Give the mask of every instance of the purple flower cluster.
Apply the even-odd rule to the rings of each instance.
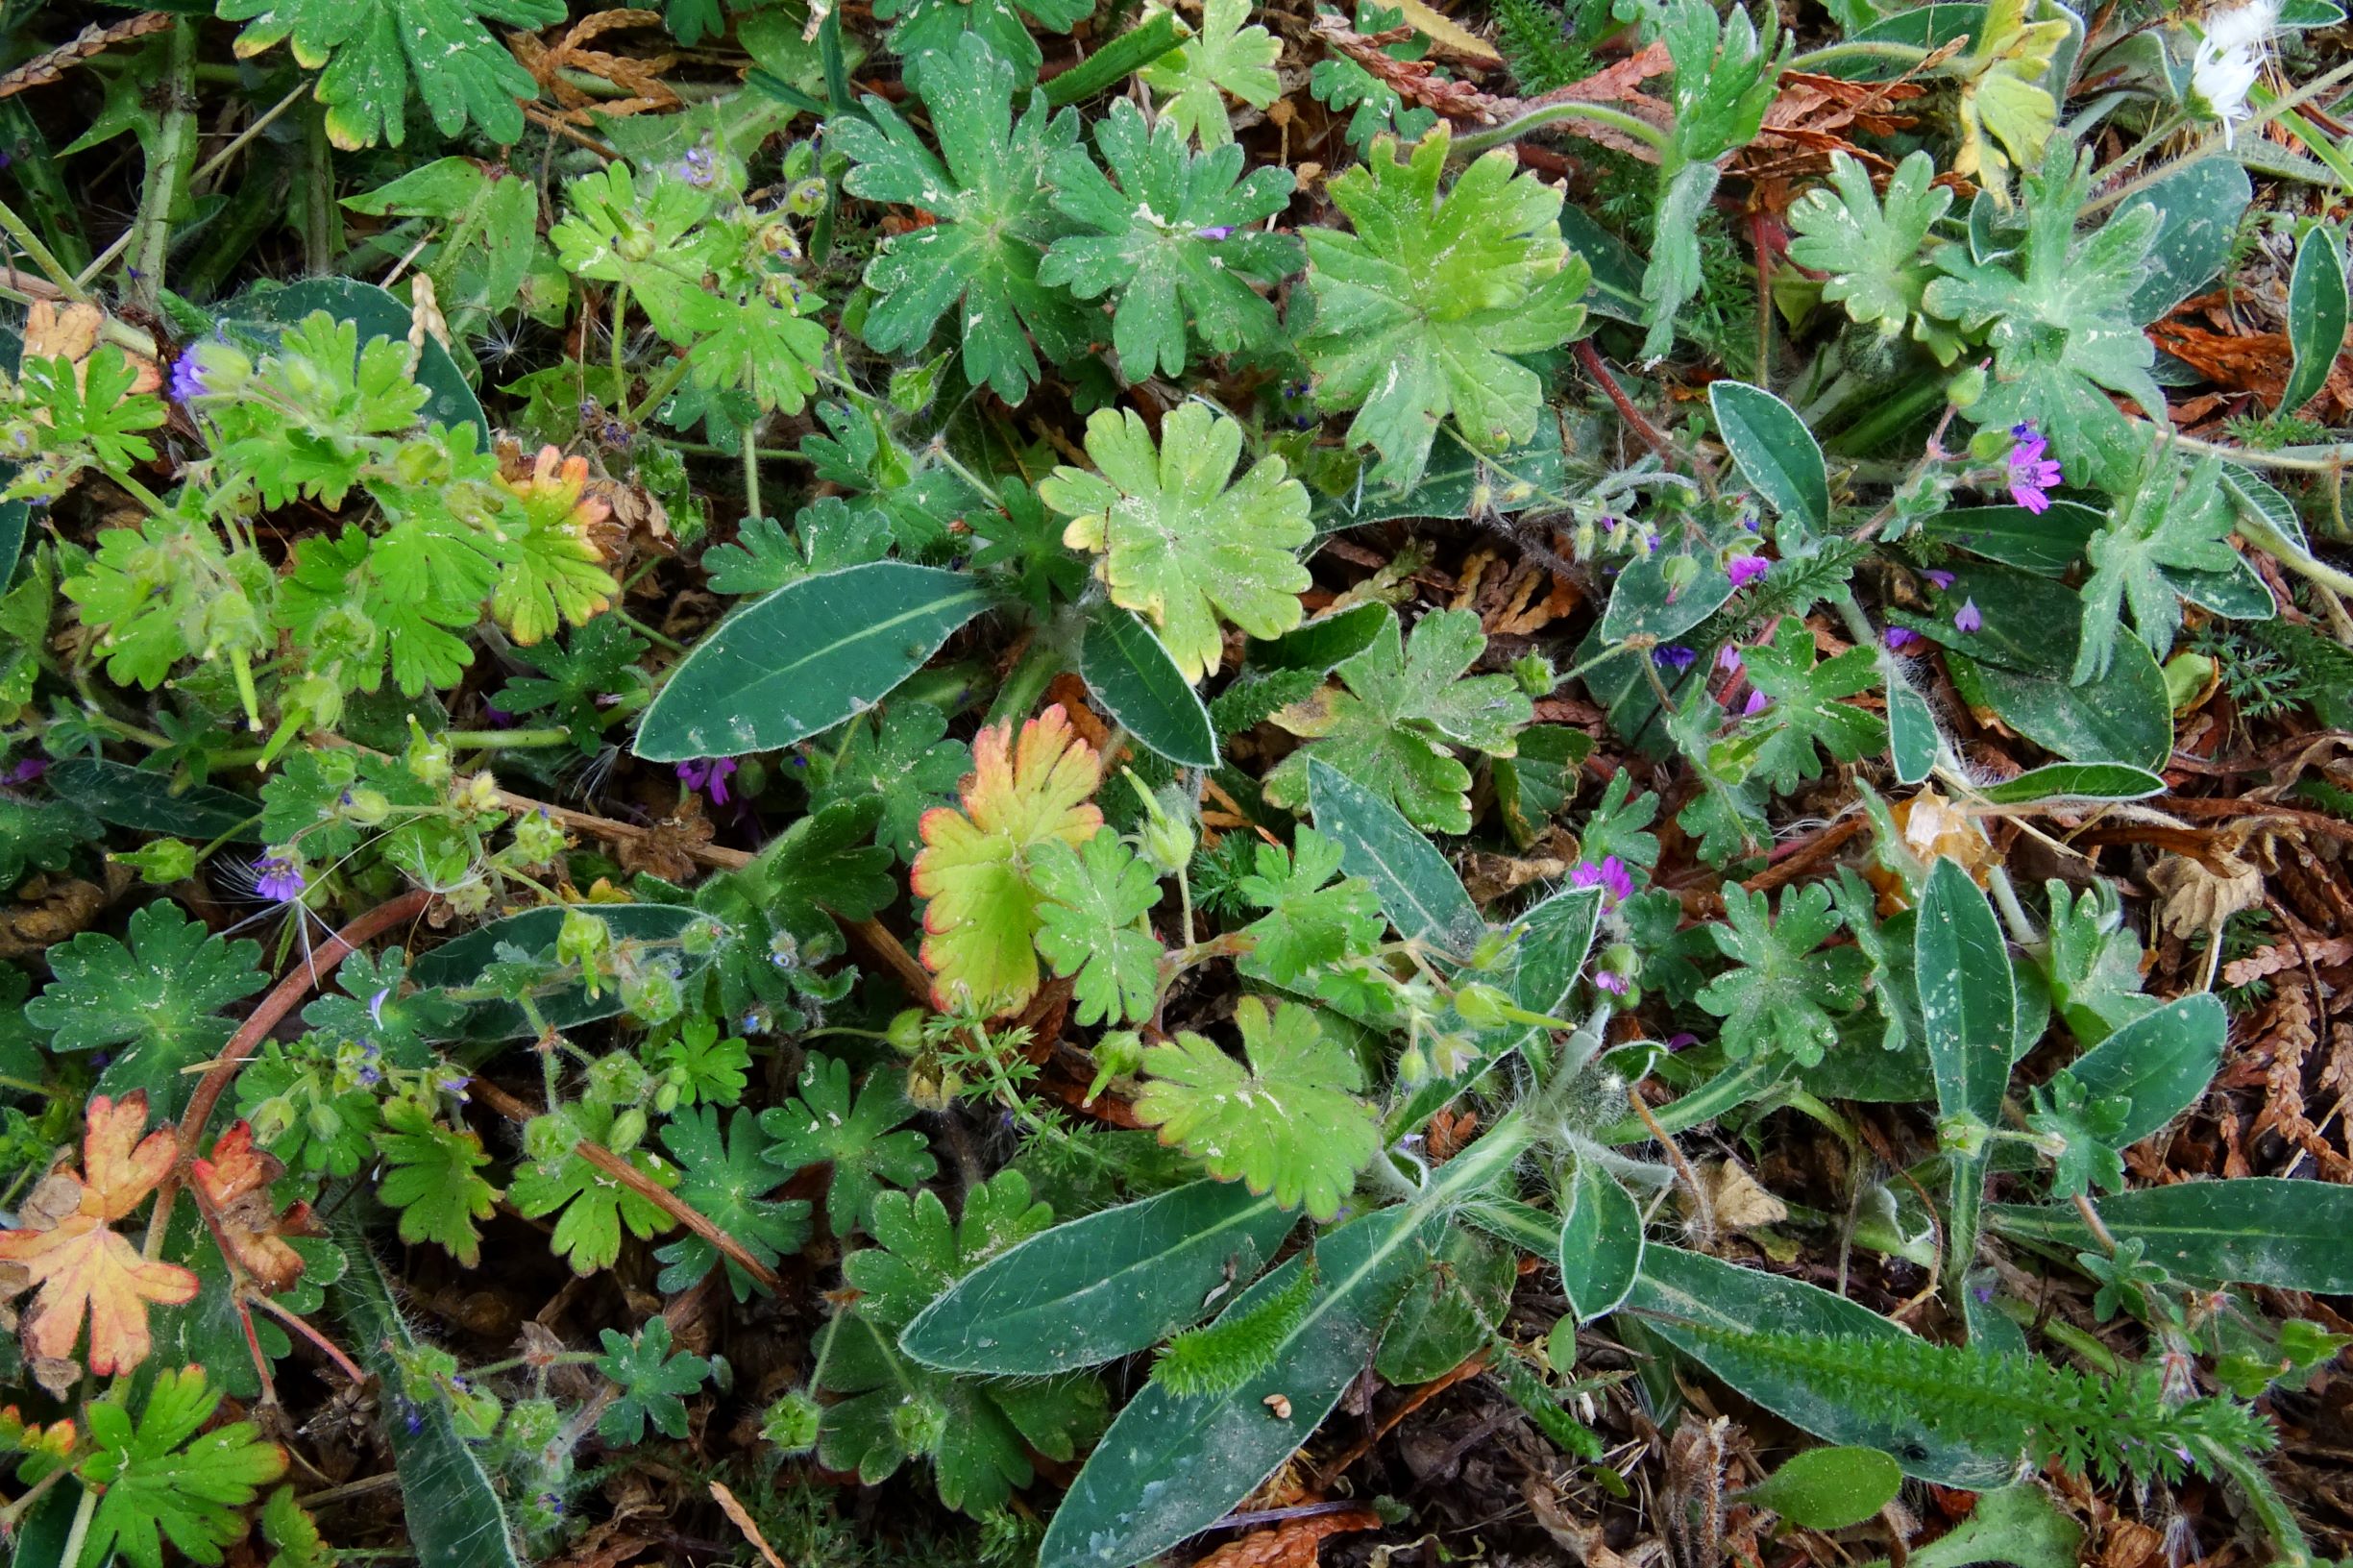
[[[1727,565],[1727,572],[1735,590],[1744,589],[1768,572],[1772,562],[1762,555],[1749,554],[1734,558]]]

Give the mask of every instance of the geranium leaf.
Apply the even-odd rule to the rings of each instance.
[[[919,827],[925,846],[913,863],[913,891],[927,901],[921,957],[934,975],[935,1000],[944,1008],[962,992],[968,1005],[994,1014],[1025,1004],[1040,983],[1033,940],[1039,927],[1041,895],[1028,879],[1028,858],[1042,844],[1057,840],[1074,847],[1094,837],[1103,816],[1091,799],[1101,778],[1101,762],[1092,748],[1073,735],[1066,713],[1058,704],[1023,725],[1017,745],[1010,723],[984,728],[973,743],[973,771],[964,781],[961,811],[941,806],[924,813]]]
[[[1158,447],[1143,420],[1133,411],[1099,409],[1088,422],[1086,446],[1097,473],[1062,465],[1038,487],[1041,500],[1069,520],[1064,542],[1100,554],[1095,573],[1108,585],[1113,601],[1149,617],[1187,679],[1197,681],[1222,665],[1221,618],[1260,638],[1278,636],[1298,625],[1303,612],[1297,597],[1311,581],[1292,553],[1311,538],[1309,494],[1279,456],[1261,457],[1231,489],[1227,484],[1244,445],[1241,426],[1197,403],[1186,403],[1164,417]]]
[[[1559,238],[1560,193],[1520,169],[1508,151],[1489,152],[1468,165],[1442,198],[1437,190],[1450,141],[1444,129],[1430,133],[1402,159],[1394,139],[1377,138],[1367,161],[1332,180],[1329,193],[1356,228],[1353,234],[1317,227],[1305,231],[1315,310],[1313,331],[1300,346],[1318,375],[1315,399],[1327,410],[1359,408],[1348,436],[1381,453],[1373,477],[1409,489],[1423,474],[1439,424],[1450,417],[1471,447],[1491,452],[1531,439],[1542,406],[1538,376],[1514,357],[1552,350],[1578,333],[1590,270]]]
[[[1378,1153],[1381,1139],[1378,1119],[1355,1092],[1362,1088],[1361,1069],[1343,1044],[1324,1037],[1312,1009],[1286,1001],[1272,1012],[1261,997],[1244,996],[1236,1008],[1248,1066],[1204,1037],[1188,1031],[1145,1052],[1146,1086],[1134,1106],[1140,1122],[1159,1129],[1162,1139],[1198,1158],[1213,1177],[1243,1180],[1253,1192],[1271,1192],[1284,1208],[1304,1206],[1311,1218],[1328,1221],[1336,1214],[1357,1172]]]
[[[1233,133],[1224,99],[1227,93],[1258,110],[1269,107],[1283,90],[1275,67],[1282,54],[1281,41],[1262,26],[1248,25],[1252,10],[1247,0],[1206,0],[1199,30],[1193,38],[1137,73],[1157,99],[1161,119],[1210,149],[1233,143]]]
[[[848,1065],[813,1052],[797,1082],[797,1097],[761,1114],[760,1126],[773,1140],[763,1156],[770,1164],[793,1172],[822,1162],[833,1164],[827,1203],[828,1220],[838,1237],[860,1227],[885,1182],[905,1187],[928,1178],[937,1167],[921,1133],[900,1127],[914,1112],[892,1072],[871,1074],[852,1102]]]
[[[1139,1022],[1149,1017],[1156,998],[1161,943],[1140,921],[1162,899],[1159,879],[1112,829],[1103,828],[1077,850],[1059,838],[1039,844],[1030,860],[1030,881],[1041,895],[1037,946],[1058,974],[1074,979],[1075,1019],[1083,1025],[1105,1021]]]

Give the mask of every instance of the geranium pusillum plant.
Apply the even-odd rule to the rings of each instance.
[[[2279,0],[2254,0],[2248,4],[2210,15],[2203,26],[2202,37],[2192,60],[2191,112],[2219,122],[2226,148],[2232,146],[2237,126],[2252,116],[2248,97],[2262,71],[2266,45],[2278,25]]]

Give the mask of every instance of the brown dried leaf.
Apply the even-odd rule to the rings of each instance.
[[[2183,940],[2201,932],[2218,930],[2230,916],[2263,903],[2265,890],[2262,870],[2228,852],[2217,849],[2213,855],[2216,867],[2182,855],[2167,855],[2150,869],[2145,879],[2162,899],[2161,920],[2166,929]]]
[[[1321,1542],[1331,1535],[1380,1529],[1379,1513],[1366,1507],[1282,1521],[1269,1528],[1245,1534],[1201,1558],[1193,1568],[1314,1568]]]

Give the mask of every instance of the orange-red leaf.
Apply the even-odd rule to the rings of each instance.
[[[255,1147],[250,1125],[241,1119],[221,1135],[210,1157],[192,1162],[193,1185],[227,1251],[264,1292],[275,1295],[292,1286],[305,1267],[303,1257],[282,1238],[289,1235],[310,1235],[316,1230],[307,1203],[299,1202],[280,1215],[268,1188],[285,1170],[281,1161]]]
[[[110,1228],[147,1198],[171,1168],[176,1147],[168,1128],[141,1137],[147,1121],[147,1099],[141,1091],[117,1102],[97,1095],[87,1109],[82,1175],[60,1171],[44,1181],[25,1212],[33,1226],[0,1233],[0,1263],[13,1263],[23,1271],[17,1287],[39,1286],[33,1310],[23,1322],[23,1338],[32,1356],[60,1360],[71,1357],[86,1318],[89,1325],[88,1368],[101,1376],[135,1368],[151,1353],[146,1306],[183,1304],[195,1296],[199,1282],[187,1269],[144,1259],[130,1241]]]
[[[1026,856],[1041,844],[1059,839],[1076,849],[1102,827],[1102,812],[1089,800],[1101,781],[1101,761],[1095,750],[1074,735],[1067,714],[1057,704],[1023,725],[1017,744],[1010,723],[984,728],[973,742],[974,770],[962,783],[964,811],[936,807],[920,820],[924,847],[913,865],[913,889],[927,900],[922,960],[935,975],[934,1003],[945,1009],[962,990],[986,1013],[1008,1011],[1025,1004],[1038,989],[1039,972],[1034,945],[1039,897],[1028,882]]]

